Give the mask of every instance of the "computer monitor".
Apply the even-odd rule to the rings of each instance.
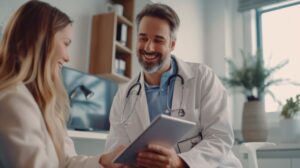
[[[104,79],[103,78],[86,73],[67,67],[63,67],[62,72],[63,81],[68,94],[70,99],[70,115],[69,120],[67,125],[68,129],[80,130],[95,131],[109,131],[109,114],[112,102],[118,86],[115,82]]]

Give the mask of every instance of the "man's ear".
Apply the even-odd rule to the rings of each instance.
[[[176,39],[173,39],[171,42],[171,51],[173,51],[176,45]]]

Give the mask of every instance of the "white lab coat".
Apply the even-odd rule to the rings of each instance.
[[[186,113],[183,119],[196,122],[197,126],[182,139],[183,143],[178,144],[182,148],[177,150],[182,152],[178,155],[192,168],[238,168],[242,167],[241,163],[233,154],[231,150],[234,142],[234,137],[232,127],[229,118],[227,107],[227,95],[225,90],[218,78],[207,66],[196,63],[186,63],[175,57],[177,61],[179,73],[184,78],[183,100],[182,107]],[[106,144],[106,151],[110,151],[117,146],[121,144],[128,144],[138,137],[150,124],[149,114],[145,92],[143,74],[140,80],[142,87],[141,94],[132,110],[129,106],[133,106],[136,94],[131,95],[131,100],[127,100],[128,102],[124,111],[126,117],[129,111],[134,111],[131,118],[126,125],[120,123],[121,118],[126,101],[126,95],[130,87],[136,83],[137,77],[118,90],[113,103],[110,116],[110,122],[111,126],[109,135]],[[176,79],[172,102],[172,109],[179,108],[181,96],[181,87],[180,80]],[[191,143],[190,138],[200,142],[191,148]],[[203,140],[199,140],[199,132],[202,132]],[[176,112],[171,115],[180,118]]]
[[[63,161],[60,165],[58,159],[52,139],[50,137],[48,132],[40,110],[37,104],[31,94],[23,83],[8,89],[0,91],[0,167],[3,168],[56,168],[60,167],[81,168],[87,167],[94,168],[99,167],[98,161],[100,156],[80,156],[76,154],[72,140],[68,137],[65,138],[65,155]]]

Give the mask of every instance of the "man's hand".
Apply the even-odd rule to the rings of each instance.
[[[137,164],[140,168],[140,166],[148,168],[182,168],[187,167],[185,162],[178,156],[173,148],[155,144],[149,144],[146,150],[142,151],[138,153],[137,162]]]
[[[120,145],[111,152],[110,153],[106,153],[101,156],[99,160],[99,164],[103,166],[105,168],[129,168],[131,167],[126,165],[120,164],[116,164],[112,163],[112,160],[127,146],[121,145]]]

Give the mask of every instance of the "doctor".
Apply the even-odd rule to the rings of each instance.
[[[110,117],[111,128],[106,145],[106,150],[109,151],[122,144],[128,144],[135,140],[150,124],[151,121],[159,114],[164,113],[179,118],[191,121],[196,122],[197,126],[174,147],[170,147],[156,144],[149,144],[146,150],[140,152],[137,156],[137,166],[148,167],[169,167],[174,168],[185,167],[202,168],[227,167],[242,167],[239,161],[233,154],[231,150],[234,140],[232,127],[229,121],[229,117],[227,107],[226,91],[215,74],[206,65],[195,63],[187,63],[171,55],[176,43],[176,33],[180,22],[176,13],[169,6],[162,4],[152,4],[145,7],[138,15],[136,19],[138,27],[137,56],[140,64],[143,70],[138,76],[133,79],[125,86],[118,91],[114,99]]]

